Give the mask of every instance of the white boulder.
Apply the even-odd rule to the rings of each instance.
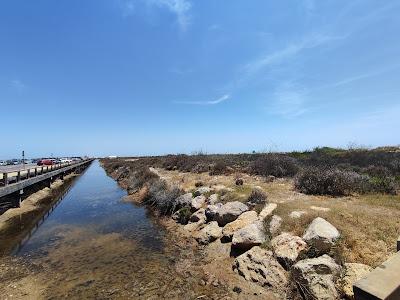
[[[307,229],[305,233],[302,238],[312,247],[320,253],[327,253],[340,237],[340,233],[334,226],[324,219],[320,217],[316,217],[318,218],[314,219]]]

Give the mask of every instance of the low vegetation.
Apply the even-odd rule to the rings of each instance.
[[[202,153],[191,155],[184,154],[142,158],[136,161],[130,161],[128,165],[138,167],[146,168],[150,166],[171,170],[175,170],[183,172],[202,173],[207,172],[211,175],[235,174],[237,172],[260,176],[272,176],[280,178],[284,177],[295,178],[295,186],[299,191],[309,194],[338,196],[356,193],[372,193],[395,194],[399,186],[400,176],[400,149],[395,147],[388,147],[369,150],[365,149],[352,149],[348,150],[324,147],[314,149],[313,151],[282,153],[227,154],[223,155],[207,155]],[[148,181],[152,175],[143,170],[137,182],[132,178],[132,190],[142,185],[140,179]],[[113,161],[113,167],[122,166],[118,159]],[[127,175],[121,170],[122,177]]]

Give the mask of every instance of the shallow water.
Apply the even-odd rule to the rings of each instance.
[[[173,246],[175,242],[167,239],[165,231],[148,213],[146,208],[121,201],[126,194],[114,180],[108,177],[96,160],[77,181],[50,215],[25,243],[14,254],[40,267],[38,274],[43,280],[42,296],[47,299],[66,297],[75,299],[90,298],[159,299],[163,298],[186,299],[195,298],[205,292],[198,285],[198,278],[186,272],[177,272],[177,265],[184,266],[180,269],[187,269],[186,260],[182,256],[183,251]],[[194,261],[187,259],[187,265]]]

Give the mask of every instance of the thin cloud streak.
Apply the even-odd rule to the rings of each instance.
[[[228,94],[226,94],[221,97],[215,100],[207,101],[174,101],[174,103],[179,104],[196,105],[215,105],[221,103],[230,99],[230,95]]]
[[[258,72],[267,67],[272,65],[284,63],[290,59],[296,56],[301,52],[305,50],[315,48],[330,42],[347,38],[347,36],[332,36],[320,34],[316,34],[305,38],[298,42],[290,44],[284,48],[272,53],[270,53],[246,65],[245,65],[244,69],[248,76]]]

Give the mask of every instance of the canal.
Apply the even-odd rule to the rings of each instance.
[[[75,183],[53,211],[29,238],[15,249],[12,255],[17,259],[28,262],[31,266],[35,266],[34,281],[38,283],[37,298],[50,299],[66,298],[79,299],[122,299],[194,299],[203,293],[195,274],[186,272],[179,272],[179,264],[183,265],[182,269],[188,269],[185,264],[193,261],[181,257],[193,255],[190,251],[179,246],[164,230],[144,207],[122,201],[127,192],[120,188],[114,180],[108,177],[98,161],[95,161]],[[31,288],[36,288],[34,283]]]

